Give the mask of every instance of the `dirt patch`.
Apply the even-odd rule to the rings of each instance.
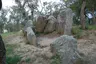
[[[55,32],[54,34],[42,35],[41,35],[38,37],[37,38],[39,47],[36,47],[32,45],[26,44],[26,40],[23,36],[19,35],[15,36],[17,35],[13,36],[15,35],[9,37],[6,39],[9,45],[10,44],[18,44],[19,46],[19,47],[14,49],[16,55],[17,54],[21,56],[22,58],[22,59],[19,64],[51,64],[51,60],[50,58],[52,57],[52,53],[50,51],[50,44],[57,39],[60,35],[55,35]],[[96,31],[84,31],[87,32],[88,35],[84,36],[82,39],[78,39],[78,48],[79,52],[83,53],[86,57],[86,58],[89,62],[87,63],[92,64],[96,64]]]
[[[52,57],[52,53],[50,51],[50,44],[55,40],[56,40],[57,37],[51,38],[47,36],[49,35],[42,36],[44,35],[37,37],[37,38],[39,46],[40,47],[36,47],[32,45],[26,44],[26,40],[23,36],[19,35],[16,36],[16,35],[12,36],[11,36],[7,38],[6,37],[7,44],[18,44],[19,47],[15,48],[14,50],[15,54],[16,54],[22,57],[22,58],[19,64],[51,64],[51,59],[50,58]]]
[[[96,59],[95,61],[96,57],[96,31],[85,31],[89,34],[83,38],[78,40],[78,50],[86,56],[87,57],[86,61],[87,60],[90,62],[87,64],[96,64]],[[85,39],[85,37],[86,37],[86,38]]]

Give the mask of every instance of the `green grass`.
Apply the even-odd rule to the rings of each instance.
[[[8,37],[10,35],[18,33],[16,32],[9,32],[1,34],[3,38]]]
[[[5,44],[6,50],[6,55],[11,55],[12,54],[13,56],[14,52],[14,49],[19,45],[13,44]]]
[[[7,64],[18,64],[19,61],[20,63],[21,57],[21,55],[20,57],[17,53],[16,55],[14,49],[15,51],[15,48],[19,47],[18,44],[9,44],[5,41],[3,41],[7,43],[5,43],[6,51],[6,60]],[[11,35],[17,35],[19,33],[17,32],[8,32],[10,33],[5,33],[1,34],[4,40],[7,36],[8,37]]]
[[[89,25],[88,28],[88,30],[96,30],[96,25]]]
[[[72,30],[72,34],[73,34],[75,38],[81,38],[85,35],[84,32],[84,31],[89,30],[96,30],[96,25],[88,25],[86,29],[87,30],[83,30],[82,31],[81,26],[76,25],[74,26],[73,26]],[[87,32],[86,34],[88,35]]]
[[[7,62],[7,64],[17,64],[21,59],[22,58],[18,55],[13,55],[15,56],[7,56],[6,60]]]
[[[18,45],[14,44],[6,44],[6,58],[7,64],[17,64],[21,59],[22,58],[18,55],[14,54],[15,53],[14,50],[17,46],[18,48]]]
[[[73,26],[72,30],[72,34],[75,35],[75,38],[81,38],[83,30],[78,26]]]
[[[61,56],[58,55],[54,56],[51,58],[52,60],[51,64],[61,64],[60,57]]]

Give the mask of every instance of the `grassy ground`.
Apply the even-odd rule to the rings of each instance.
[[[19,63],[22,57],[17,54],[15,54],[14,49],[19,46],[15,44],[8,44],[5,40],[4,43],[5,41],[6,51],[6,56],[7,64],[18,64],[18,61]],[[73,26],[72,31],[73,34],[75,38],[81,38],[85,36],[86,34],[88,37],[87,31],[94,30],[96,30],[96,26],[95,25],[92,25],[88,26],[89,27],[85,30],[83,30],[79,27],[81,26]],[[3,39],[8,38],[10,37],[8,36],[15,35],[17,36],[17,32],[9,32],[11,33],[6,33],[2,34]],[[52,64],[60,64],[60,60],[59,56],[56,56],[52,57],[53,61],[52,59]],[[27,63],[30,62],[31,59],[29,58],[27,59],[26,60]],[[85,33],[84,34],[84,32],[85,32]],[[14,37],[13,36],[13,38],[14,38]],[[12,38],[11,37],[11,39],[12,39]]]
[[[11,35],[18,33],[16,32],[9,32],[11,33],[7,33],[1,34],[3,38],[5,44],[6,50],[6,60],[7,64],[17,64],[21,59],[22,58],[18,55],[14,54],[15,53],[14,50],[17,46],[18,48],[18,45],[12,44],[8,44],[4,39]]]
[[[18,32],[7,32],[9,33],[5,33],[1,34],[3,38],[5,38],[9,36],[10,35],[16,34]]]
[[[15,53],[14,50],[15,47],[19,47],[17,45],[11,44],[6,44],[6,58],[7,64],[17,64],[21,59],[22,58],[18,55],[14,54]]]
[[[72,31],[72,35],[73,33],[74,37],[78,39],[79,38],[81,38],[85,36],[86,35],[88,35],[86,31],[90,31],[94,30],[92,31],[96,30],[96,25],[92,25],[86,26],[88,27],[84,30],[81,29],[81,26],[75,25],[77,26],[73,26]],[[85,32],[86,32],[86,33],[85,34]]]

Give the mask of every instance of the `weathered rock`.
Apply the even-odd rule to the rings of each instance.
[[[65,16],[63,14],[62,15],[60,14],[58,15],[57,20],[58,20],[56,24],[56,28],[58,28],[56,30],[59,34],[64,34],[64,25],[65,25],[65,20],[64,19],[65,19]],[[63,15],[63,16],[62,16]]]
[[[47,23],[47,21],[46,17],[40,16],[37,18],[36,24],[36,28],[35,26],[36,32],[43,32],[45,27]]]
[[[32,29],[31,27],[27,27],[26,30],[27,35],[27,39],[30,45],[31,44],[32,44],[36,46],[37,45],[36,42],[36,38],[35,34]]]
[[[54,31],[56,28],[56,21],[57,21],[55,17],[53,16],[49,16],[48,18],[48,22],[46,27],[44,31],[45,33],[49,33]]]
[[[77,47],[77,43],[76,39],[75,39],[71,36],[64,35],[62,36],[58,38],[56,38],[58,39],[49,46],[51,46],[51,50],[54,55],[59,55],[60,56],[61,64],[74,64],[78,61],[79,57],[80,59],[81,57],[78,52]]]
[[[23,29],[24,36],[27,37],[26,29],[29,27],[33,27],[32,21],[30,20],[27,22],[26,23]]]
[[[30,27],[34,26],[33,25],[32,21],[30,19],[27,23],[26,21],[25,27],[24,25],[25,28]]]
[[[66,8],[66,9],[60,12],[57,19],[58,19],[57,26],[56,25],[57,29],[57,32],[61,34],[70,35],[71,33],[72,26],[73,20],[72,10],[70,8]]]
[[[71,35],[72,25],[73,21],[73,17],[72,10],[69,8],[68,7],[65,11],[66,19],[65,21],[64,32],[65,35]]]

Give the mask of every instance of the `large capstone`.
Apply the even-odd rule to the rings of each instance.
[[[75,63],[79,60],[78,59],[82,58],[81,57],[78,52],[77,47],[77,40],[71,36],[64,35],[60,37],[56,39],[57,40],[53,42],[50,46],[51,46],[51,50],[54,56],[55,55],[59,55],[60,56],[60,60],[62,61],[60,61],[61,63],[62,64],[77,64]]]

